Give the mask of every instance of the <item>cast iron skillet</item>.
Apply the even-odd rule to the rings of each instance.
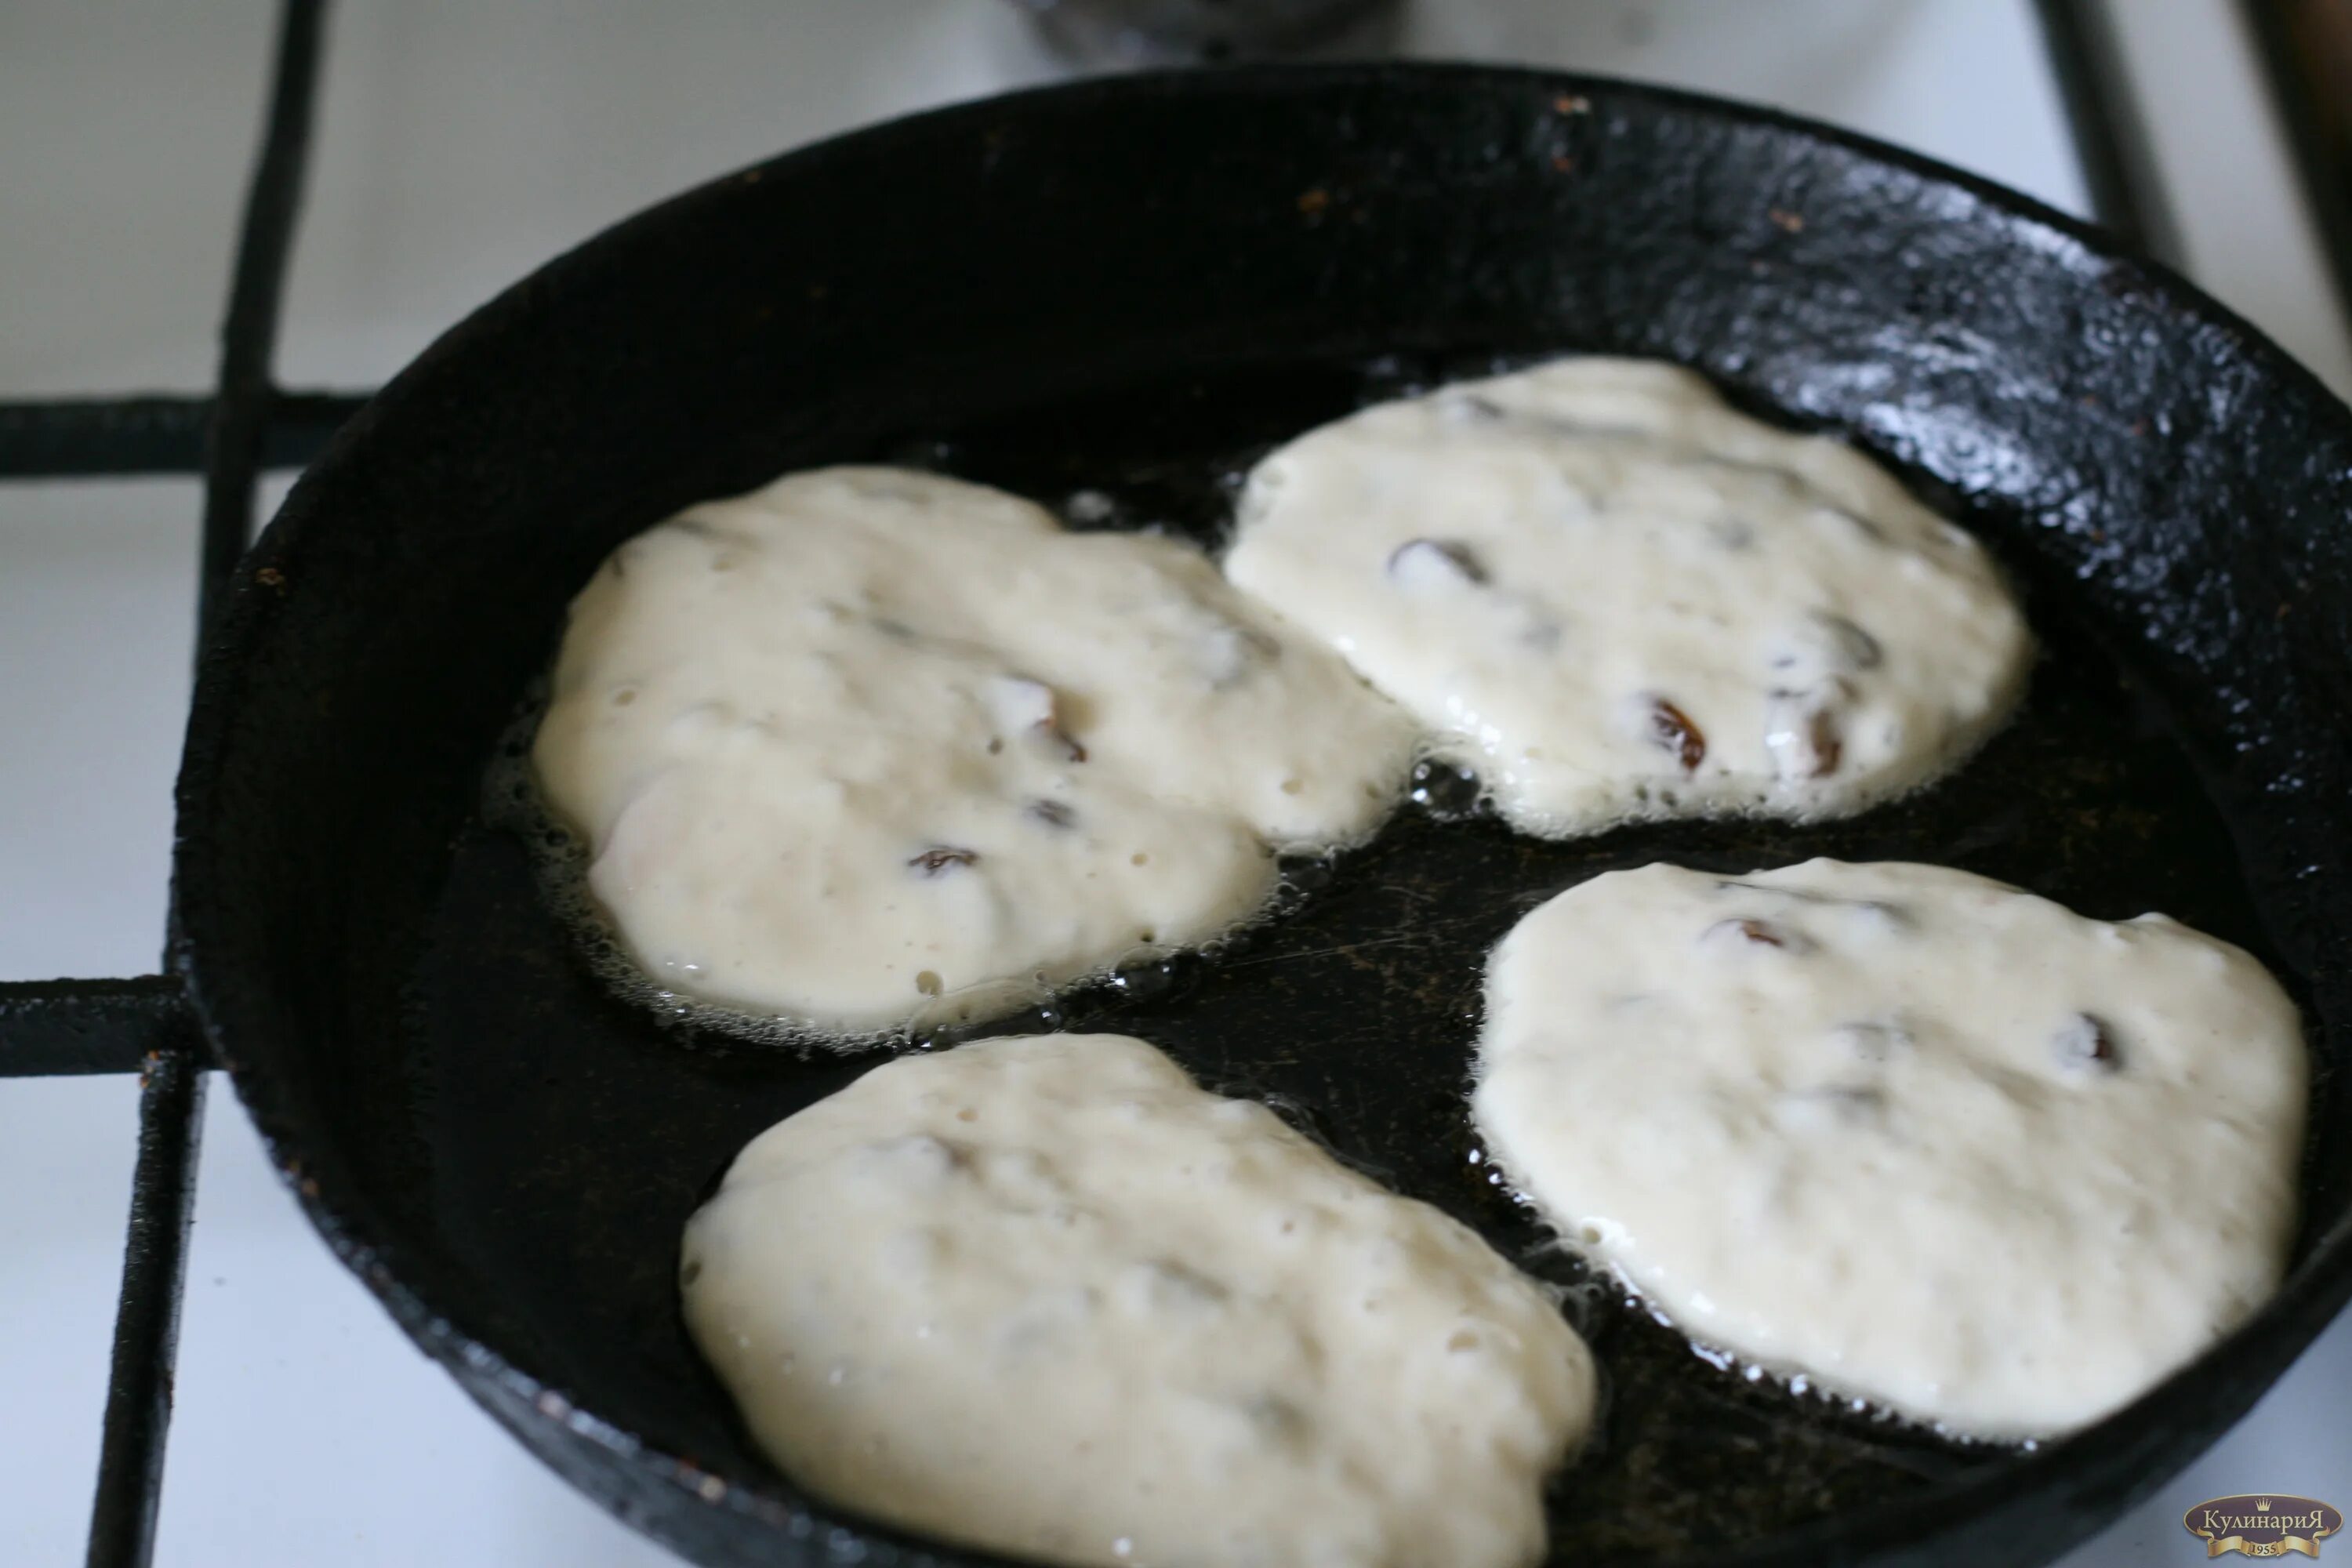
[[[2109,1422],[2038,1452],[1959,1447],[1717,1369],[1597,1286],[1576,1298],[1612,1385],[1602,1443],[1554,1489],[1556,1561],[1990,1563],[2047,1558],[2157,1484],[2238,1416],[2352,1293],[2352,1149],[2343,1072],[2352,951],[2352,416],[2281,353],[2175,279],[2025,200],[1896,152],[1776,115],[1618,83],[1504,70],[1382,66],[1119,79],[1020,95],[881,126],[735,174],[630,221],[534,275],[447,335],[363,411],[299,485],[252,559],[202,675],[179,795],[177,963],[251,1111],[322,1232],[418,1343],[553,1467],[629,1521],[707,1563],[974,1562],[806,1500],[759,1458],[682,1335],[673,1286],[677,1228],[743,1140],[877,1061],[762,1051],[658,1021],[607,991],[538,893],[531,847],[483,805],[500,739],[550,654],[569,597],[614,543],[683,504],[829,459],[923,461],[1055,501],[1086,486],[1113,496],[1121,520],[1216,533],[1231,470],[1271,441],[1406,384],[1569,349],[1661,355],[1703,368],[1753,408],[1848,436],[1911,473],[2012,566],[2046,647],[2025,715],[1960,776],[1912,800],[1829,828],[1685,825],[1551,846],[1511,837],[1436,778],[1373,847],[1300,874],[1286,914],[1225,957],[1066,998],[1067,1022],[1145,1034],[1214,1084],[1275,1095],[1343,1155],[1458,1215],[1538,1270],[1576,1278],[1470,1163],[1461,1099],[1482,951],[1534,901],[1600,869],[1667,857],[1737,869],[1828,854],[1936,859],[2004,877],[2105,917],[2159,908],[2254,948],[2299,991],[2318,1064],[2302,1240],[2287,1289],[2229,1342]]]

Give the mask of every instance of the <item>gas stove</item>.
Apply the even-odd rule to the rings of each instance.
[[[648,1565],[674,1561],[555,1480],[417,1353],[302,1220],[226,1086],[211,1094],[187,1041],[135,982],[48,993],[4,983],[154,972],[166,911],[171,796],[203,588],[356,401],[488,295],[581,237],[683,186],[834,130],[1071,72],[1014,6],[970,0],[715,0],[686,13],[617,1],[422,0],[406,5],[221,0],[196,8],[118,0],[16,0],[0,21],[0,1562],[224,1568],[262,1564]],[[1405,54],[1567,66],[1767,101],[1912,146],[2118,227],[2263,326],[2339,392],[2352,395],[2352,350],[2326,208],[2313,205],[2296,153],[2313,117],[2282,110],[2270,64],[2292,33],[2223,0],[1421,0],[1386,42]],[[2352,1316],[2343,1320],[2215,1449],[2068,1561],[2078,1568],[2122,1568],[2201,1556],[2179,1514],[2209,1496],[2268,1490],[2352,1503]],[[109,1025],[86,1037],[23,1026],[36,1004]]]

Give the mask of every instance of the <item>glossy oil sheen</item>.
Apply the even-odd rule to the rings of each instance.
[[[811,1505],[760,1459],[681,1333],[672,1279],[678,1227],[742,1141],[879,1059],[796,1056],[661,1026],[604,988],[540,894],[528,847],[480,814],[484,772],[578,584],[615,542],[686,503],[823,460],[920,462],[1056,503],[1082,488],[1108,494],[1112,521],[1215,536],[1234,470],[1271,442],[1402,387],[1567,350],[1658,354],[1697,366],[1768,417],[1843,432],[1907,471],[2012,567],[2046,650],[2020,721],[1946,785],[1842,825],[1679,824],[1554,845],[1415,806],[1234,948],[1156,984],[1071,994],[1061,1017],[1153,1038],[1214,1087],[1269,1095],[1345,1157],[1460,1216],[1540,1273],[1576,1278],[1475,1163],[1462,1100],[1484,951],[1528,907],[1583,877],[1662,857],[1732,870],[1825,855],[1940,860],[2016,882],[2101,917],[2158,908],[2263,955],[2304,1001],[2320,1063],[2299,1265],[2280,1301],[2216,1352],[2112,1420],[2040,1453],[1961,1447],[1722,1372],[1604,1289],[1575,1298],[1610,1384],[1602,1445],[1554,1488],[1554,1561],[1986,1563],[2045,1559],[2155,1485],[2252,1403],[2352,1288],[2352,1144],[2339,1060],[2352,927],[2352,421],[2309,378],[2215,306],[2019,199],[1805,125],[1644,89],[1516,72],[1398,67],[1124,79],[974,105],[848,138],[705,187],[558,261],[450,334],[363,414],[299,487],[258,553],[203,681],[182,788],[179,962],[244,1095],[322,1227],[420,1342],[558,1468],[635,1521],[706,1563],[969,1561]]]

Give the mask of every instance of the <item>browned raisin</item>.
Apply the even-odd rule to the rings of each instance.
[[[1838,717],[1853,697],[1852,688],[1841,679],[1835,678],[1808,691],[1775,690],[1768,706],[1765,743],[1782,779],[1801,780],[1825,777],[1836,770],[1843,758],[1843,734]]]
[[[1726,919],[1707,927],[1702,934],[1702,941],[1750,944],[1797,952],[1808,951],[1813,943],[1800,932],[1770,921],[1750,917]]]
[[[927,877],[939,877],[953,867],[972,865],[979,858],[978,852],[971,849],[952,847],[932,847],[908,859],[908,866],[920,869]]]
[[[1649,737],[1653,743],[1676,757],[1685,773],[1694,773],[1706,755],[1706,740],[1698,726],[1677,705],[1664,698],[1652,698],[1649,713]]]
[[[2088,1014],[2078,1014],[2053,1037],[2053,1052],[2060,1066],[2075,1071],[2110,1073],[2122,1069],[2122,1052],[2112,1029],[2104,1020]]]
[[[1009,729],[1020,730],[1038,737],[1057,749],[1070,763],[1084,763],[1087,756],[1087,749],[1063,727],[1057,695],[1048,684],[1026,676],[1005,675],[995,678],[988,689],[987,699],[996,721]]]

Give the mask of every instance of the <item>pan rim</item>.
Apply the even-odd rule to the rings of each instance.
[[[384,417],[399,416],[421,378],[521,310],[536,288],[611,247],[773,175],[785,177],[1045,103],[1068,113],[1129,99],[1301,99],[1365,89],[1464,93],[1547,91],[1780,133],[1958,191],[2036,242],[2100,267],[2177,324],[2207,330],[2280,395],[2310,402],[2352,447],[2352,413],[2300,361],[2164,264],[2124,252],[2099,228],[2005,186],[1898,147],[1768,106],[1601,76],[1452,62],[1381,62],[1154,72],[1056,84],[962,102],[847,132],[720,175],[627,217],[547,262],[443,332],[349,421],[303,478],[238,570],[234,592],[200,661],[177,784],[170,969],[185,987],[202,1032],[309,1220],[410,1338],[520,1439],[610,1508],[612,1500],[566,1469],[550,1432],[532,1429],[531,1410],[678,1491],[677,1500],[744,1513],[825,1557],[940,1563],[1018,1562],[908,1534],[763,1479],[732,1481],[601,1418],[429,1300],[416,1288],[382,1215],[360,1190],[338,1190],[339,1156],[289,1086],[243,1057],[237,1043],[269,1027],[254,1015],[251,977],[215,953],[226,910],[214,818],[236,753],[232,732],[254,663],[247,655],[270,634],[272,597],[256,580],[277,573],[298,581],[305,544],[334,519],[313,502],[320,476],[348,463]],[[2229,1428],[2352,1298],[2352,1226],[2321,1237],[2255,1316],[2118,1413],[2018,1459],[1932,1485],[1914,1497],[1808,1524],[1728,1554],[1743,1563],[1815,1563],[1826,1550],[1856,1556],[1902,1552],[2035,1493],[2067,1503],[2072,1534],[2042,1543],[2053,1552],[2105,1522],[2128,1500],[2153,1489]]]

